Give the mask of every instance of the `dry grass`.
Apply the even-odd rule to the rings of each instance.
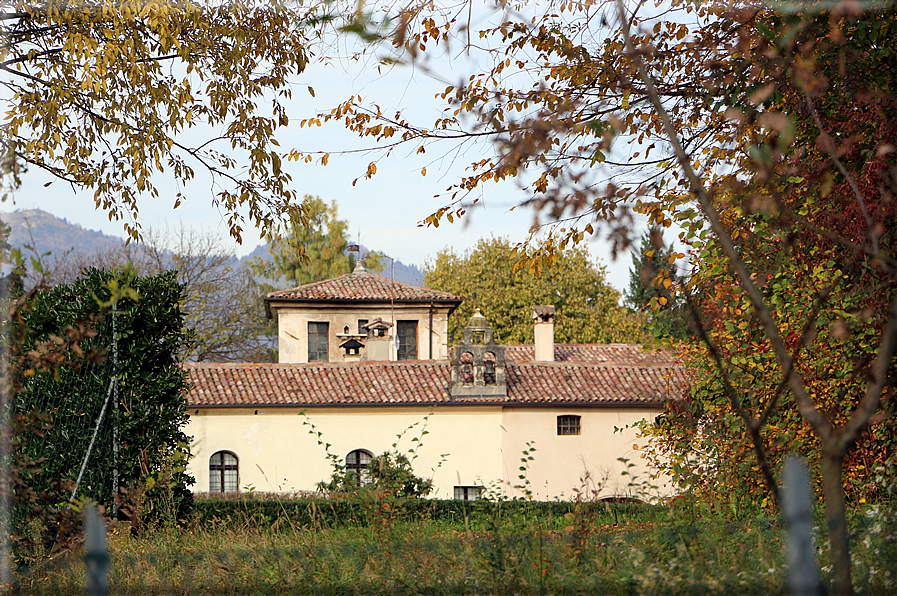
[[[784,531],[773,519],[755,518],[736,522],[717,519],[689,519],[687,514],[663,510],[647,514],[641,519],[606,525],[587,519],[544,520],[540,523],[510,519],[470,531],[463,521],[452,524],[392,522],[374,526],[319,529],[292,527],[288,524],[265,528],[239,524],[159,530],[138,538],[112,535],[111,594],[368,594],[372,593],[489,594],[783,594],[784,578]],[[895,558],[895,521],[876,518],[877,511],[858,520],[864,534],[855,547],[857,586],[867,593],[888,593],[893,583],[888,584]],[[24,594],[83,593],[85,576],[77,554],[23,575],[18,586]]]

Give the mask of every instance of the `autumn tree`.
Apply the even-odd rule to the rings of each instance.
[[[521,265],[536,273],[548,267],[560,250],[603,228],[624,248],[631,242],[632,210],[645,214],[652,225],[679,222],[693,259],[708,259],[695,280],[715,280],[709,285],[672,284],[692,301],[697,322],[704,319],[704,352],[730,416],[746,432],[769,494],[775,499],[776,483],[767,457],[774,447],[764,429],[775,413],[798,412],[788,427],[809,426],[818,449],[809,453],[821,474],[832,566],[832,591],[837,594],[853,593],[843,486],[844,464],[870,425],[889,415],[897,341],[897,263],[892,237],[897,173],[894,131],[895,102],[894,61],[897,43],[893,1],[865,9],[857,2],[785,4],[677,3],[651,8],[613,3],[574,2],[544,9],[524,3],[506,11],[486,29],[471,32],[469,14],[454,7],[441,12],[422,4],[400,14],[392,41],[399,57],[425,64],[420,55],[462,45],[489,66],[436,96],[446,104],[441,119],[422,125],[354,97],[319,118],[339,122],[367,138],[381,141],[385,156],[399,143],[414,143],[422,153],[439,143],[492,142],[494,151],[472,163],[465,176],[450,188],[445,205],[424,219],[431,226],[464,214],[468,207],[460,202],[481,185],[509,180],[523,183],[524,199],[549,222],[517,247]],[[838,372],[839,383],[817,384],[806,353],[819,348],[834,360],[816,360],[821,379]],[[730,371],[727,349],[751,346],[767,364],[737,354],[744,371]],[[715,326],[740,330],[725,346]],[[853,336],[866,338],[854,350],[837,343]]]
[[[545,304],[556,307],[555,340],[560,343],[639,343],[647,337],[643,331],[644,318],[620,306],[620,293],[607,283],[604,268],[590,257],[585,249],[580,247],[559,255],[557,262],[537,277],[523,271],[515,271],[510,241],[504,238],[480,239],[475,247],[459,255],[451,249],[440,251],[432,262],[426,264],[424,284],[433,289],[464,297],[464,302],[449,318],[450,341],[460,341],[463,331],[477,307],[482,311],[494,329],[496,342],[505,343],[530,343],[534,342],[531,306]]]
[[[227,220],[232,236],[241,239],[246,223],[272,229],[295,197],[289,186],[290,176],[282,169],[276,134],[290,122],[283,102],[290,98],[289,78],[305,68],[308,58],[305,28],[317,18],[319,7],[306,9],[234,0],[223,2],[159,2],[92,0],[80,2],[15,0],[0,8],[0,68],[4,73],[4,117],[0,130],[5,179],[14,189],[26,168],[44,170],[57,180],[93,193],[96,205],[115,219],[125,219],[124,227],[133,239],[139,237],[138,205],[142,196],[158,201],[157,176],[163,175],[183,186],[203,171],[212,178],[213,202]],[[180,193],[167,199],[176,207],[188,197]]]

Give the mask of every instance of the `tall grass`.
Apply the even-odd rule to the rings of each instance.
[[[784,594],[785,577],[784,530],[774,518],[755,516],[733,521],[682,508],[644,508],[616,517],[611,510],[578,509],[564,516],[535,518],[520,512],[473,518],[460,511],[457,519],[405,521],[382,517],[373,523],[332,527],[298,526],[285,521],[264,525],[245,519],[150,531],[140,538],[112,535],[111,594],[406,594]],[[857,523],[864,531],[856,540],[857,587],[860,592],[882,594],[894,591],[890,576],[897,560],[897,524],[872,509],[859,513]],[[84,571],[77,552],[33,572],[21,574],[17,588],[24,594],[80,593],[84,590]]]

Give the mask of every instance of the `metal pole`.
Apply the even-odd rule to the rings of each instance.
[[[87,507],[86,512],[85,563],[87,568],[87,596],[108,596],[108,570],[110,557],[106,544],[106,531],[105,526],[95,507],[91,505]]]

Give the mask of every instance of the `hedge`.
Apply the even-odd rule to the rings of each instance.
[[[479,527],[485,523],[506,522],[532,522],[562,517],[575,511],[590,515],[599,523],[613,523],[622,517],[643,516],[653,508],[649,505],[638,503],[611,503],[599,502],[579,503],[562,501],[540,502],[518,500],[506,501],[479,500],[475,501],[408,498],[383,498],[369,497],[361,499],[309,499],[287,500],[252,499],[195,499],[193,513],[195,522],[206,527],[245,524],[264,526],[275,524],[287,524],[297,527],[320,527],[367,526],[378,520],[420,521],[424,520],[451,523],[469,523]]]

